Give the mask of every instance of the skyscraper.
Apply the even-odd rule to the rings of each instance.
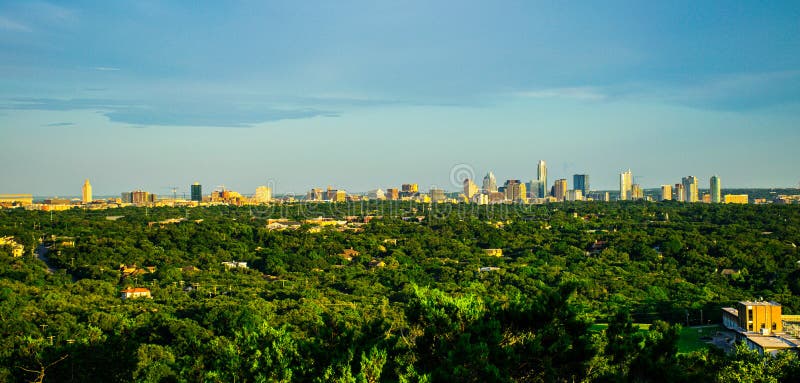
[[[464,194],[466,198],[471,199],[477,192],[478,194],[478,189],[477,185],[470,179],[468,178],[463,181]]]
[[[264,186],[257,187],[253,198],[255,203],[267,203],[271,201],[272,197],[272,191],[270,187]]]
[[[92,202],[92,187],[89,181],[89,179],[86,179],[82,187],[82,202],[84,203],[88,203]]]
[[[721,181],[719,176],[715,175],[710,178],[711,203],[722,203],[721,186]]]
[[[629,200],[632,187],[632,182],[633,178],[632,173],[630,169],[620,174],[620,195],[619,200]]]
[[[546,164],[544,160],[539,160],[537,168],[537,178],[539,190],[538,193],[538,197],[543,198],[547,195],[546,188],[547,190],[547,171]]]
[[[519,202],[527,202],[527,196],[525,183],[523,183],[519,180],[507,180],[504,185],[505,199],[510,201]]]
[[[640,200],[644,198],[644,194],[640,184],[634,184],[631,186],[630,199],[633,200]]]
[[[491,171],[484,177],[482,187],[484,192],[488,194],[489,193],[493,193],[498,191],[496,179],[494,175]]]
[[[661,201],[673,200],[672,199],[672,185],[666,184],[668,185],[662,185],[661,188]]]
[[[197,182],[195,182],[191,187],[191,201],[202,202],[202,186]]]
[[[566,199],[568,188],[567,179],[559,179],[554,182],[553,191],[553,195],[557,200],[562,201]]]
[[[684,186],[682,183],[678,183],[674,185],[674,192],[673,190],[674,195],[674,199],[679,202],[685,202],[685,197]]]
[[[589,192],[589,175],[585,174],[574,174],[573,177],[573,185],[574,183],[573,190],[581,190],[582,196],[587,196]]]
[[[693,176],[688,176],[682,178],[683,191],[684,195],[683,201],[693,203],[698,202],[699,199],[697,178]]]

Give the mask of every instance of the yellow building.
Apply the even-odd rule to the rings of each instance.
[[[783,324],[788,322],[790,327],[796,316],[782,315],[781,305],[775,302],[759,301],[745,301],[737,303],[735,308],[730,307],[722,308],[723,325],[727,328],[736,332],[736,339],[745,343],[750,349],[755,350],[762,354],[773,354],[785,350],[798,349],[798,341],[792,334],[788,334]]]
[[[9,246],[11,249],[11,253],[13,257],[21,257],[24,252],[24,246],[16,242],[13,237],[0,237],[0,246]]]
[[[484,254],[489,256],[498,257],[502,257],[503,255],[503,253],[501,248],[495,248],[493,249],[483,249]]]
[[[33,198],[31,194],[0,194],[0,206],[24,206],[31,205],[33,201]]]
[[[749,196],[745,194],[737,195],[727,194],[724,198],[724,202],[727,204],[748,204],[749,198]]]
[[[82,187],[82,201],[84,204],[92,202],[92,187],[89,181],[89,179],[86,179]]]

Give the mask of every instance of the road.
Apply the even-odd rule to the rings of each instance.
[[[57,271],[57,269],[51,266],[49,262],[49,258],[45,255],[47,254],[49,250],[44,244],[40,244],[36,249],[35,251],[37,255],[37,258],[43,262],[47,267],[47,272],[52,274],[53,273]]]

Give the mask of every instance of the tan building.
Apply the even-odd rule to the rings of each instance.
[[[31,194],[0,194],[0,206],[4,206],[8,207],[13,206],[24,206],[31,205],[33,201],[33,198]]]
[[[401,188],[402,192],[413,193],[418,193],[419,189],[418,184],[414,183],[412,184],[402,184]]]
[[[89,179],[86,179],[82,187],[82,201],[84,204],[92,202],[92,187],[89,181]]]
[[[758,351],[762,354],[775,353],[780,351],[800,348],[800,342],[791,334],[785,333],[784,322],[792,324],[796,316],[782,316],[781,305],[775,302],[759,301],[743,301],[737,303],[735,308],[730,307],[722,308],[723,325],[727,328],[736,332],[736,340],[744,342],[751,349]]]
[[[553,195],[558,201],[562,201],[566,199],[568,188],[567,179],[557,179],[554,184],[553,189]]]
[[[737,195],[727,194],[724,198],[724,202],[727,204],[748,204],[749,196],[745,194]]]
[[[270,187],[264,186],[260,186],[256,188],[256,190],[253,199],[255,203],[269,203],[272,199],[272,191]]]
[[[497,257],[502,257],[503,253],[501,248],[492,248],[488,249],[483,249],[484,254],[488,256]]]
[[[124,300],[138,298],[152,298],[150,289],[145,288],[128,288],[121,291],[121,298]]]
[[[639,200],[644,199],[644,194],[643,189],[642,189],[640,184],[633,184],[631,187],[631,193],[630,191],[631,196],[631,200]]]
[[[399,190],[396,188],[388,188],[385,193],[386,199],[391,200],[397,200],[400,198],[399,195]]]
[[[24,246],[16,242],[13,237],[0,237],[0,246],[9,246],[11,249],[11,253],[13,257],[21,257],[24,252]]]
[[[672,185],[662,185],[661,188],[661,200],[663,201],[672,200]]]
[[[527,192],[525,184],[518,180],[507,180],[504,185],[504,189],[505,199],[509,201],[518,202],[527,202]]]
[[[477,192],[478,194],[478,187],[471,179],[467,178],[468,179],[465,179],[463,183],[464,193],[467,199],[471,199]]]

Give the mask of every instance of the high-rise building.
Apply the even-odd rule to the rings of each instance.
[[[398,200],[399,198],[399,190],[396,188],[387,188],[385,195],[387,200]]]
[[[673,196],[674,194],[674,200],[678,201],[679,202],[685,202],[685,195],[684,186],[682,183],[678,183],[674,185]]]
[[[589,182],[589,175],[585,174],[574,174],[573,177],[573,185],[574,183],[573,190],[580,190],[583,196],[588,196],[590,187]]]
[[[546,164],[544,160],[539,160],[537,167],[537,178],[539,190],[538,191],[538,197],[542,198],[546,197],[547,189],[547,169]]]
[[[471,199],[477,192],[478,194],[478,189],[477,185],[471,180],[472,179],[466,178],[463,183],[464,193],[467,199]]]
[[[581,201],[585,198],[584,197],[581,190],[580,189],[577,189],[573,190],[568,190],[566,196],[566,200],[569,201]]]
[[[553,191],[553,195],[557,200],[562,201],[566,199],[568,188],[568,184],[566,179],[559,179],[554,182]]]
[[[631,190],[632,188],[633,178],[632,173],[630,169],[620,174],[620,195],[619,200],[626,200],[630,199]]]
[[[429,192],[430,196],[431,202],[442,202],[446,200],[445,192],[443,189],[433,188],[431,188]]]
[[[698,202],[699,198],[697,177],[692,176],[682,177],[683,190],[684,196],[683,201],[693,203]]]
[[[496,179],[494,175],[491,171],[483,178],[483,182],[482,186],[483,192],[488,194],[493,193],[498,191]]]
[[[89,179],[86,179],[82,187],[82,202],[84,203],[88,203],[92,202],[92,187],[89,181]]]
[[[191,185],[191,201],[202,202],[202,186],[197,182],[195,182],[195,183]]]
[[[666,184],[668,185],[662,185],[661,188],[661,201],[673,200],[672,193],[672,185]]]
[[[716,174],[710,178],[710,183],[711,203],[722,203],[721,186],[721,179]]]
[[[370,200],[382,200],[386,199],[385,193],[382,189],[378,188],[373,190],[368,191],[367,196]]]
[[[634,184],[631,186],[630,199],[633,200],[640,200],[644,198],[644,194],[640,184]]]
[[[256,188],[254,196],[254,202],[259,203],[267,203],[271,201],[272,197],[272,191],[270,187],[264,186],[260,186]]]
[[[400,197],[413,197],[418,195],[419,191],[418,184],[414,183],[416,184],[402,184],[401,187],[400,194],[399,192]]]
[[[526,202],[527,198],[526,185],[519,180],[507,180],[504,184],[504,189],[505,199],[510,201],[519,202]]]

